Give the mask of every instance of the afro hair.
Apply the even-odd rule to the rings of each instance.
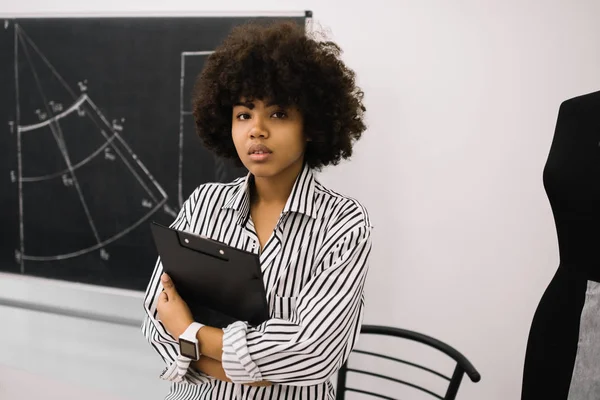
[[[197,132],[206,146],[218,155],[235,161],[241,166],[231,135],[233,106],[242,99],[269,100],[283,107],[294,106],[300,110],[304,121],[304,132],[308,140],[304,159],[309,167],[319,169],[328,165],[335,165],[351,156],[353,143],[360,138],[365,129],[364,117],[363,92],[356,86],[355,75],[340,59],[341,48],[332,41],[318,41],[306,35],[304,28],[295,22],[286,21],[275,23],[249,23],[235,27],[222,43],[208,58],[202,71],[195,82],[192,98],[192,106]]]

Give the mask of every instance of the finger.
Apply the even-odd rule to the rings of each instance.
[[[164,273],[163,273],[161,277],[162,285],[163,283],[164,290],[169,298],[172,298],[177,295],[173,281],[171,279],[168,274]]]
[[[169,299],[168,294],[164,291],[163,291],[159,294],[158,301],[161,302],[168,302]]]

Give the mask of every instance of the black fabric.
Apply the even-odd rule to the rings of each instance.
[[[576,355],[581,312],[585,301],[585,293],[588,280],[600,281],[600,173],[600,91],[564,101],[560,108],[555,132],[543,176],[544,184],[555,219],[560,257],[560,265],[544,294],[534,315],[528,340],[523,377],[522,400],[547,399],[558,400],[567,399]]]

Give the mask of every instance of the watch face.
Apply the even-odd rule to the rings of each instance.
[[[180,351],[182,355],[191,359],[196,360],[198,359],[196,351],[196,347],[195,343],[189,341],[181,338],[179,339],[180,347]]]

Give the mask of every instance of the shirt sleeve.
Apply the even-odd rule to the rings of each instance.
[[[178,349],[179,345],[177,341],[170,335],[161,322],[157,320],[157,305],[158,297],[163,290],[163,286],[160,279],[163,269],[160,257],[156,261],[155,267],[148,286],[145,293],[144,304],[145,315],[141,329],[143,334],[154,349],[162,359],[166,366],[159,378],[174,382],[182,382],[194,384],[203,384],[215,379],[205,374],[188,367],[189,363],[186,364],[179,355]],[[190,201],[188,200],[184,204],[177,217],[170,227],[180,230],[189,230],[189,224],[185,213],[191,211],[188,209]],[[188,369],[182,378],[181,369]]]
[[[251,327],[240,320],[224,328],[222,364],[227,375],[234,383],[246,383],[262,381],[297,386],[306,386],[319,384],[330,379],[347,359],[355,344],[361,328],[364,305],[364,288],[368,267],[368,259],[371,249],[371,226],[361,225],[336,240],[313,271],[313,277],[301,290],[296,299],[296,307],[288,320],[273,318],[256,327]]]

